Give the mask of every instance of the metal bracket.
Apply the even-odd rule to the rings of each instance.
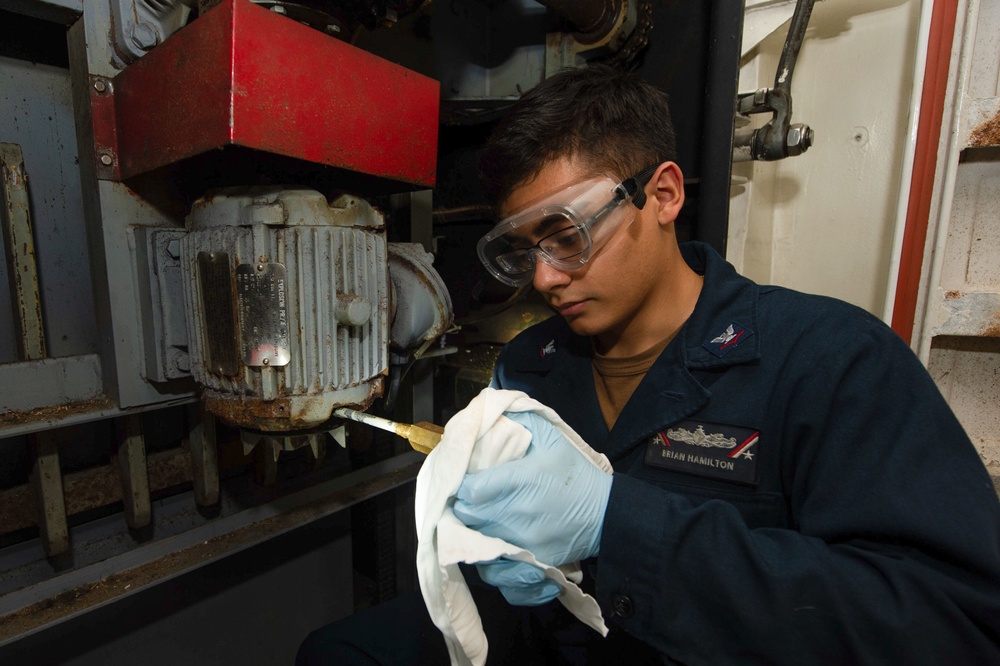
[[[115,89],[113,80],[102,76],[90,75],[88,78],[93,126],[95,165],[96,177],[101,180],[120,180],[121,175],[119,165],[117,127],[114,103],[114,95]]]
[[[59,456],[57,431],[49,431],[31,436],[35,456],[35,460],[30,483],[34,486],[38,524],[43,548],[49,558],[68,552],[70,545],[67,516],[62,475]]]
[[[773,118],[760,128],[740,127],[735,130],[733,156],[734,161],[747,161],[752,160],[771,161],[801,154],[811,146],[814,139],[814,131],[806,124],[791,124],[792,106],[791,79],[815,0],[798,0],[785,41],[772,88],[739,95],[737,101],[737,125],[747,124],[749,115],[770,112]]]
[[[187,233],[181,229],[137,227],[135,231],[135,252],[136,274],[139,278],[141,312],[143,320],[143,340],[145,348],[146,376],[149,381],[164,382],[190,376],[190,360],[188,352],[187,320],[184,303],[183,276],[181,261],[181,240]]]
[[[188,406],[188,414],[191,424],[189,436],[189,450],[191,458],[193,487],[196,502],[201,506],[211,506],[218,503],[220,488],[215,418],[200,405]]]
[[[120,69],[133,62],[185,25],[191,8],[196,5],[196,0],[111,0],[112,42],[116,59],[115,65]]]
[[[149,525],[151,521],[151,504],[145,447],[141,424],[141,415],[127,415],[118,421],[118,437],[117,462],[122,484],[122,494],[126,524],[133,529],[138,529]]]

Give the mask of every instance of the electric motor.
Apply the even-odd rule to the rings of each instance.
[[[330,203],[320,192],[300,188],[248,187],[222,190],[198,200],[187,218],[188,233],[181,243],[192,376],[202,387],[207,409],[231,424],[260,431],[291,431],[307,429],[327,421],[335,405],[353,405],[364,409],[380,394],[388,365],[389,298],[388,257],[383,215],[363,200],[344,194]]]

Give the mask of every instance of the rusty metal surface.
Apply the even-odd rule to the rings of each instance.
[[[195,401],[194,397],[176,399],[155,405],[147,405],[122,409],[115,405],[113,401],[104,396],[90,399],[71,401],[63,404],[27,410],[16,410],[0,413],[0,437],[5,438],[18,436],[58,427],[82,424],[115,417],[188,404]]]
[[[27,179],[21,147],[15,144],[0,143],[0,173],[2,180],[0,199],[3,204],[3,239],[7,262],[7,272],[14,301],[15,322],[18,334],[16,339],[20,360],[29,361],[41,359],[46,356],[44,331],[37,265],[35,258],[35,245],[33,239]]]
[[[968,139],[967,146],[971,148],[980,147],[1000,146],[1000,109],[994,116],[973,128]]]
[[[388,368],[387,249],[382,216],[364,200],[345,196],[328,203],[323,193],[301,188],[254,188],[230,188],[195,206],[188,220],[191,231],[181,242],[181,253],[188,278],[185,282],[192,376],[202,386],[208,409],[226,422],[255,430],[282,431],[314,427],[328,420],[334,405],[366,402]],[[235,357],[237,372],[220,376],[211,346],[213,339],[231,346],[234,341],[212,334],[211,317],[228,316],[235,309],[234,328],[242,349]],[[221,259],[217,279],[205,281],[204,257],[228,257],[224,273]],[[207,291],[219,292],[220,298],[206,298]]]
[[[103,396],[82,400],[76,400],[57,405],[25,410],[10,409],[0,414],[0,433],[6,436],[11,436],[31,431],[29,430],[7,433],[8,429],[27,424],[37,424],[39,429],[51,427],[76,415],[101,414],[106,410],[113,408],[113,403],[107,398]],[[94,418],[102,418],[100,415]]]
[[[115,136],[110,131],[103,107],[94,109],[97,146],[118,146],[110,166],[119,170],[116,177],[125,178],[226,146],[237,145],[375,176],[402,184],[401,189],[432,186],[435,181],[439,83],[243,0],[225,0],[113,78]]]
[[[147,544],[125,554],[85,567],[35,586],[24,594],[0,596],[0,646],[147,588],[341,510],[369,498],[413,481],[426,456],[411,452],[345,475],[259,507],[252,508],[158,542]]]
[[[945,316],[942,322],[931,330],[935,337],[940,335],[986,337],[1000,338],[1000,293],[978,292],[962,292],[953,290],[945,293],[942,305]]]
[[[67,515],[72,516],[83,512],[110,505],[122,500],[122,488],[121,477],[116,465],[104,466],[68,474],[63,477],[63,493]],[[148,460],[148,473],[150,492],[157,492],[192,481],[192,460],[189,452],[182,449],[176,449],[152,454]],[[0,521],[0,534],[6,534],[36,525],[38,503],[30,485],[24,485],[0,491],[0,506],[4,507]],[[215,484],[216,498],[218,493],[218,475],[216,471]],[[246,463],[241,460],[233,465]]]

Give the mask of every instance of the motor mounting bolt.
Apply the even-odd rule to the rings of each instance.
[[[107,153],[103,153],[99,155],[99,161],[105,166],[112,166],[114,161],[112,156]]]
[[[131,40],[133,45],[140,50],[147,51],[156,46],[159,42],[159,36],[152,25],[144,21],[140,21],[134,25],[132,29]]]
[[[167,254],[170,258],[175,259],[180,259],[181,254],[180,241],[176,239],[171,239],[168,243],[166,249]]]

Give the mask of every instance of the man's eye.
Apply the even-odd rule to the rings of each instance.
[[[580,234],[575,228],[571,227],[559,231],[543,240],[540,244],[542,248],[548,251],[557,251],[575,248],[580,243]]]
[[[579,241],[579,235],[576,233],[568,233],[558,237],[555,239],[558,245],[564,248],[576,246]]]

